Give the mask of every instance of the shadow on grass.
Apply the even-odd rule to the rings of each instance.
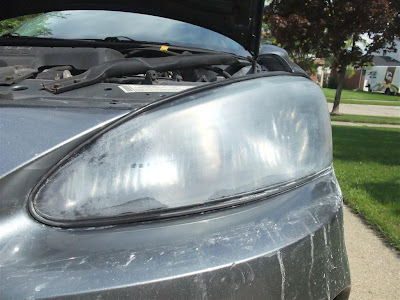
[[[378,202],[384,205],[390,205],[394,206],[393,209],[396,215],[400,216],[400,177],[398,177],[393,180],[384,182],[368,182],[360,184],[364,191],[368,193],[375,202]]]
[[[400,129],[376,128],[357,127],[337,126],[332,127],[333,134],[334,158],[346,161],[352,161],[363,162],[372,161],[386,165],[400,165]]]

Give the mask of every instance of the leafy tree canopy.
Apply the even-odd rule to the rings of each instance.
[[[8,31],[31,19],[38,15],[25,15],[27,16],[22,16],[5,20],[1,21],[0,22],[0,34],[6,33]]]
[[[289,51],[305,57],[309,54],[315,54],[318,58],[332,58],[332,69],[338,73],[338,86],[333,113],[338,111],[342,86],[347,66],[352,65],[356,67],[365,65],[372,60],[372,53],[384,48],[391,52],[395,50],[394,40],[400,36],[400,1],[395,0],[272,0],[265,9],[265,21],[270,24],[270,29],[272,34],[281,45]]]

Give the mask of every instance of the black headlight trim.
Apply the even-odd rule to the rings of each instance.
[[[49,226],[65,228],[79,228],[114,225],[132,223],[140,223],[152,221],[156,221],[173,218],[180,217],[202,213],[207,213],[224,209],[233,208],[258,202],[267,200],[281,194],[294,190],[328,174],[333,173],[333,167],[332,165],[327,168],[318,172],[295,181],[275,185],[267,188],[239,194],[214,200],[205,204],[199,205],[186,206],[173,209],[164,209],[158,213],[155,211],[146,213],[134,214],[127,214],[110,217],[103,217],[96,219],[74,220],[67,221],[54,219],[47,215],[41,214],[35,210],[33,201],[29,201],[29,211],[37,220]]]

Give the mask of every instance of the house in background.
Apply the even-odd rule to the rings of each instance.
[[[382,83],[384,80],[385,74],[388,68],[396,67],[400,67],[400,61],[395,59],[390,56],[374,56],[372,63],[372,66],[366,67],[359,69],[354,70],[354,72],[347,72],[346,77],[344,83],[344,89],[359,90],[369,91],[369,86],[371,82],[371,74],[382,73]],[[389,92],[399,93],[396,89],[395,91],[391,91]],[[378,77],[374,79],[380,80]],[[385,90],[381,91],[385,93]]]
[[[400,40],[395,40],[395,42],[396,46],[395,46],[398,51],[396,52],[388,52],[385,50],[381,50],[373,54],[376,56],[385,56],[390,57],[398,61],[400,61]]]
[[[325,60],[318,58],[317,57],[314,61],[314,64],[319,67],[317,67],[316,71],[312,72],[308,70],[305,70],[308,74],[313,82],[317,83],[318,84],[322,87],[321,76],[321,69],[323,75],[323,70],[327,68],[324,68],[325,62]]]
[[[397,76],[400,76],[400,46],[400,40],[395,40],[396,47],[399,51],[395,52],[388,52],[384,50],[381,50],[375,53],[372,61],[371,66],[366,67],[349,71],[346,73],[346,77],[344,83],[344,89],[359,90],[368,91],[368,80],[370,76],[370,72],[375,68],[376,73],[380,75],[383,71],[382,79],[387,76],[386,72],[393,72],[392,77],[393,80],[397,81]],[[316,76],[312,77],[313,81],[321,86],[334,88],[335,84],[329,79],[332,70],[328,67],[318,67]],[[393,83],[399,88],[400,83]],[[399,91],[392,91],[391,92],[399,93]],[[394,68],[394,71],[390,71]],[[385,93],[385,90],[381,91]]]
[[[387,94],[398,94],[400,85],[400,62],[392,57],[388,56],[375,56],[374,58],[372,67],[366,69],[365,78],[363,82],[363,90],[373,92],[379,92]]]
[[[371,72],[377,71],[378,75],[383,72],[382,79],[386,76],[387,68],[396,69],[399,74],[392,74],[395,75],[400,76],[400,60],[395,59],[394,56],[395,55],[389,56],[376,55],[378,56],[374,56],[371,66],[353,70],[346,72],[346,77],[344,83],[344,89],[356,90],[361,90],[368,91],[368,79],[370,79]],[[331,69],[327,67],[318,67],[316,76],[312,77],[313,81],[320,85],[322,87],[329,87],[329,78],[331,73]],[[399,93],[398,91],[390,91],[392,92]]]
[[[391,72],[395,73],[393,70],[400,66],[400,51],[394,52],[389,52],[385,50],[382,50],[375,52],[371,66],[360,69],[355,70],[355,74],[352,76],[347,76],[344,85],[344,89],[354,89],[367,91],[371,91],[371,80],[377,79],[381,84],[386,80],[386,73]],[[395,40],[395,48],[400,50],[400,40]],[[379,74],[378,78],[370,78],[374,74]],[[398,90],[392,90],[391,92],[398,93]],[[394,79],[394,74],[392,74],[390,80]],[[374,88],[373,91],[377,91]],[[382,92],[386,92],[383,89]],[[400,75],[399,73],[396,77]]]

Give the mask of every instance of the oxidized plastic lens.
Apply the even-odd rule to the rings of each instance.
[[[121,215],[132,215],[149,214],[163,210],[203,204],[211,204],[216,200],[270,187],[278,184],[296,181],[330,166],[332,159],[331,128],[325,99],[319,87],[305,78],[284,76],[264,78],[240,82],[189,97],[138,116],[107,132],[73,157],[48,178],[34,199],[35,210],[47,219],[68,221],[114,217]]]

